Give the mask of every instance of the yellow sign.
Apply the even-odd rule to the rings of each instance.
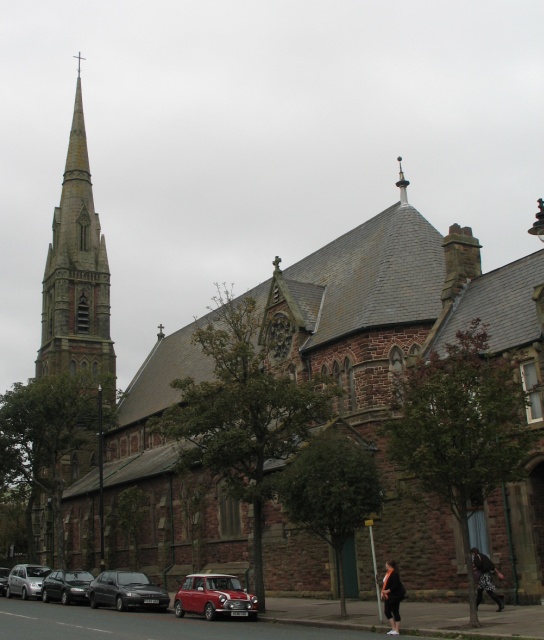
[[[365,521],[365,525],[366,527],[371,526],[373,525],[374,521],[371,519]]]

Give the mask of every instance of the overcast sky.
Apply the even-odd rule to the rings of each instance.
[[[160,322],[168,335],[206,312],[218,282],[233,283],[237,294],[271,277],[273,256],[280,255],[286,268],[399,200],[397,156],[403,155],[409,200],[443,235],[454,222],[470,227],[481,242],[484,272],[542,248],[538,240],[527,234],[544,191],[543,174],[544,148],[544,2],[540,0],[352,0],[95,0],[84,3],[60,0],[20,0],[3,4],[0,26],[1,228],[0,245],[0,393],[32,376],[41,337],[41,287],[55,206],[59,204],[76,88],[77,54],[81,50],[83,99],[95,204],[106,239],[111,273],[111,333],[115,344],[119,387],[125,389],[155,342]]]

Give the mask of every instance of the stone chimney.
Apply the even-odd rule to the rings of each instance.
[[[443,288],[441,298],[444,303],[449,300],[453,300],[459,293],[464,285],[471,280],[481,275],[481,261],[479,240],[473,237],[471,227],[462,227],[457,223],[450,226],[449,233],[443,240],[446,268],[446,278]]]

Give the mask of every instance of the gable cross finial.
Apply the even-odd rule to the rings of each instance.
[[[158,339],[160,340],[164,338],[165,336],[164,332],[163,334],[163,330],[165,327],[161,324],[157,327],[159,328],[159,332],[157,335]]]
[[[81,65],[81,61],[86,59],[81,56],[81,52],[78,52],[78,56],[73,56],[73,57],[78,59],[78,78],[80,78]]]
[[[282,260],[281,259],[279,256],[276,256],[274,261],[272,263],[275,268],[275,272],[281,273],[279,266]]]

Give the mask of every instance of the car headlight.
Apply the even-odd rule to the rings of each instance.
[[[76,593],[81,593],[85,591],[85,589],[78,587],[71,587],[70,590],[71,592]]]
[[[221,604],[224,604],[227,599],[227,597],[223,594],[222,593],[219,597],[219,602],[220,600]]]
[[[126,596],[129,597],[136,597],[138,594],[134,592],[129,592],[131,591],[127,592],[126,591]]]
[[[259,599],[255,596],[252,596],[251,599],[252,604],[257,604],[258,600]]]
[[[29,588],[32,590],[35,590],[41,588],[41,583],[30,582],[29,584]]]

